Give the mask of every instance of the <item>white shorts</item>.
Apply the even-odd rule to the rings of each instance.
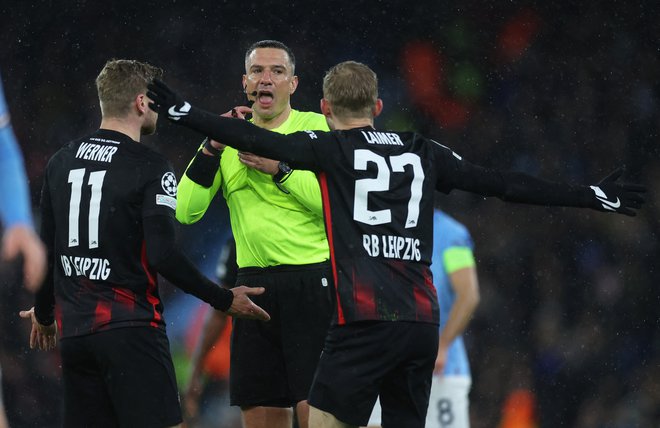
[[[434,375],[430,395],[429,406],[427,414],[426,423],[426,428],[470,428],[469,409],[469,400],[468,396],[471,386],[471,378],[466,376],[438,376]],[[368,426],[371,427],[378,427],[381,423],[381,410],[380,401],[377,400],[371,415]]]

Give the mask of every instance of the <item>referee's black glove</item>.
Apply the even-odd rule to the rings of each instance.
[[[591,205],[594,209],[601,211],[619,213],[630,216],[636,216],[634,209],[639,209],[645,201],[642,195],[646,191],[646,187],[638,184],[623,183],[615,181],[622,175],[624,168],[620,167],[606,177],[594,186],[590,186],[595,195]]]
[[[153,101],[148,104],[151,109],[160,114],[166,115],[169,120],[176,121],[180,123],[184,122],[191,110],[191,105],[180,96],[169,88],[163,81],[156,79],[146,87],[148,90],[146,95]]]

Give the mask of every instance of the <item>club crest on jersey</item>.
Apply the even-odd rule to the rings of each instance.
[[[173,197],[177,195],[177,181],[175,175],[171,172],[167,172],[162,176],[161,183],[162,187],[166,194]]]

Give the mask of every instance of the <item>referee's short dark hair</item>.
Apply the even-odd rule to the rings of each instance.
[[[295,74],[295,57],[291,49],[286,45],[280,41],[267,39],[268,40],[262,40],[254,43],[246,50],[245,59],[245,63],[247,64],[249,57],[253,51],[259,48],[273,48],[280,49],[286,52],[288,56],[291,65],[291,69],[292,75]]]

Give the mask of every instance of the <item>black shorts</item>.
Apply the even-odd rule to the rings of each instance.
[[[309,396],[309,403],[316,408],[332,414],[339,420],[350,425],[366,426],[379,393],[383,411],[382,422],[384,427],[404,427],[409,428],[424,427],[428,405],[433,371],[438,349],[438,325],[424,323],[378,321],[366,321],[340,326],[331,326]]]
[[[258,296],[250,296],[252,300],[267,311],[272,318],[269,322],[239,319],[234,319],[232,337],[230,375],[230,400],[232,405],[247,406],[291,407],[296,403],[306,399],[323,346],[333,312],[332,277],[330,263],[296,266],[280,266],[268,268],[248,268],[238,269],[237,285],[266,287],[266,292]]]
[[[130,327],[109,330],[84,336],[64,338],[60,342],[64,391],[64,427],[71,428],[93,427],[98,428],[112,427],[159,428],[173,426],[182,422],[177,386],[167,336],[162,330],[150,327]]]

